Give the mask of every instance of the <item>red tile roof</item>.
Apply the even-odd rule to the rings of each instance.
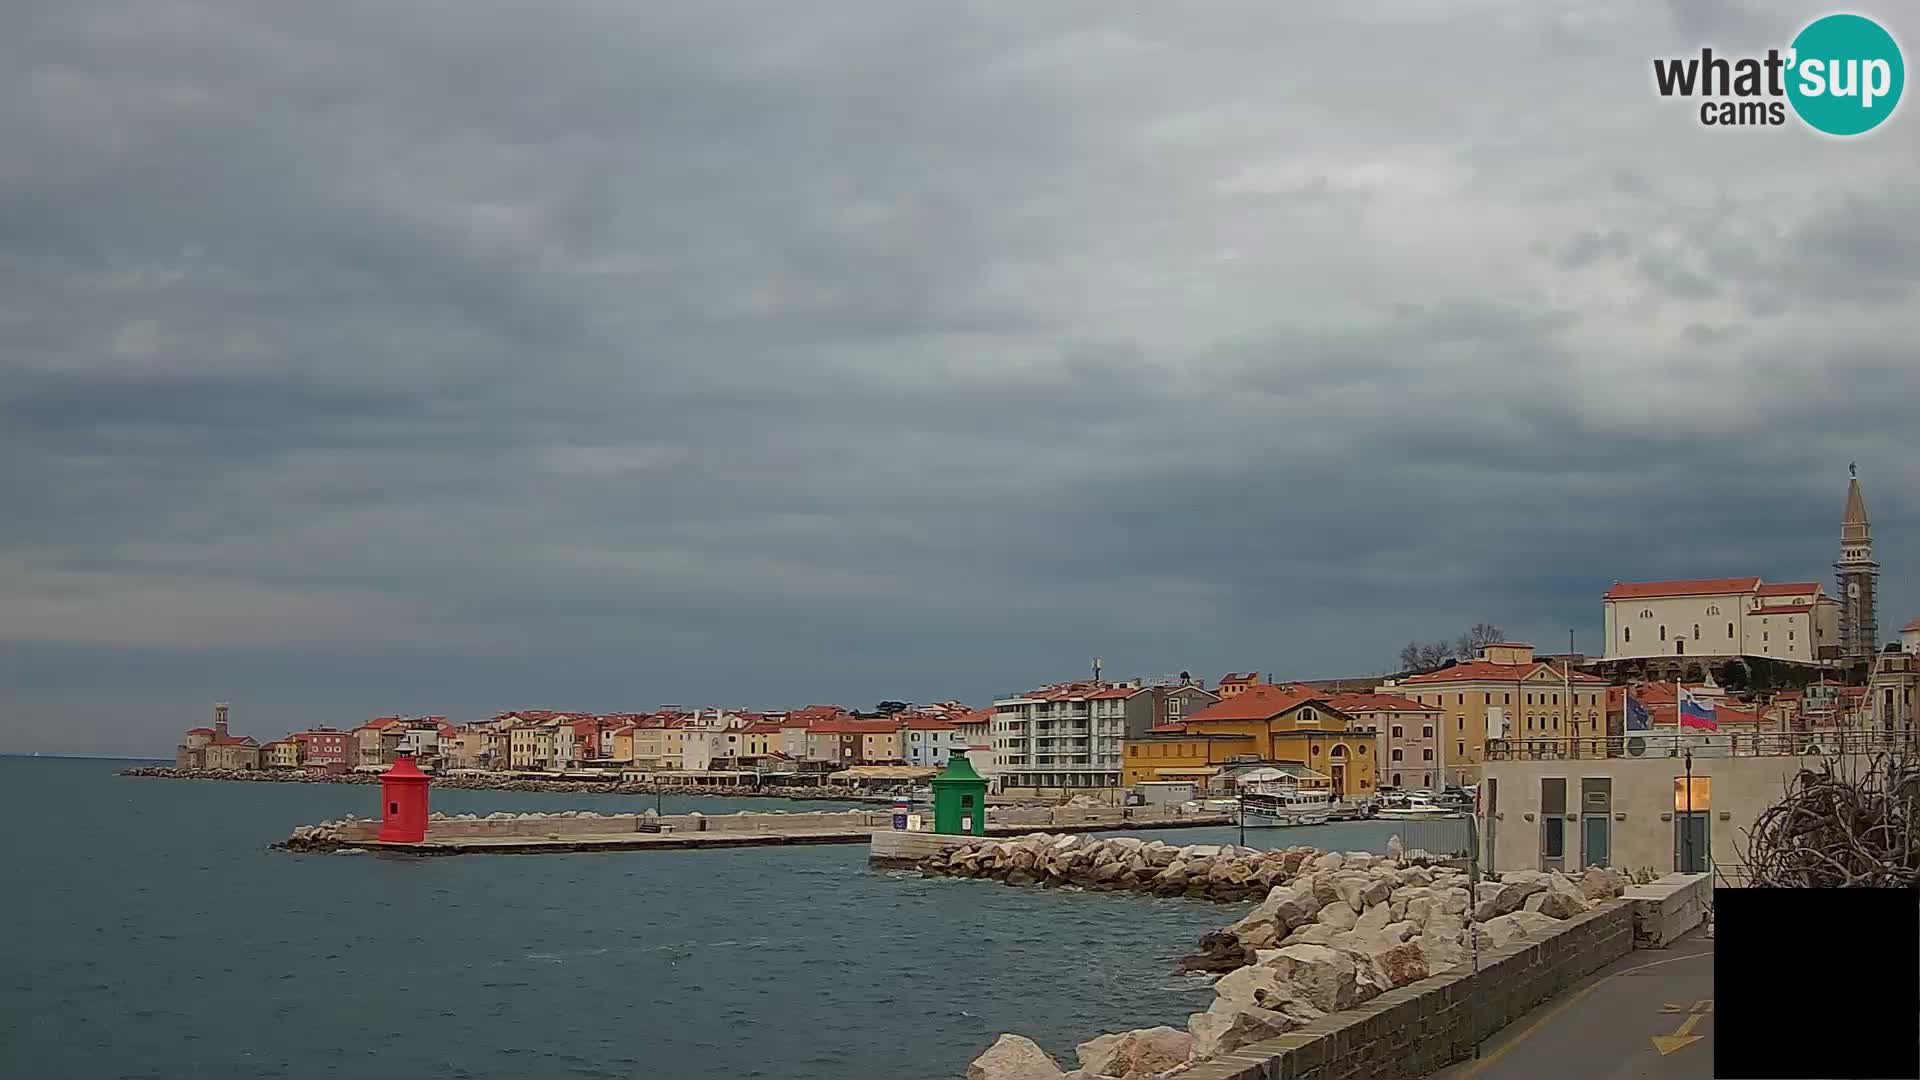
[[[1537,669],[1546,668],[1557,678],[1561,677],[1561,668],[1544,661],[1536,661],[1520,664],[1501,664],[1479,659],[1423,675],[1411,676],[1400,681],[1410,684],[1429,685],[1476,681],[1517,682],[1533,674]],[[1573,683],[1582,685],[1605,684],[1607,679],[1576,671],[1570,676]]]
[[[1184,733],[1186,729],[1184,721],[1171,721],[1148,728],[1149,733],[1157,733],[1161,734],[1172,733]]]
[[[1760,585],[1757,590],[1759,596],[1799,595],[1813,593],[1821,589],[1821,584],[1813,582],[1801,583],[1770,583]]]
[[[1399,695],[1380,693],[1349,693],[1329,695],[1326,700],[1331,707],[1349,713],[1373,711],[1416,712],[1439,712],[1441,707],[1426,705]]]
[[[1920,631],[1920,617],[1901,627],[1901,633]]]
[[[1616,582],[1602,598],[1610,600],[1687,596],[1751,592],[1760,585],[1760,577],[1741,577],[1737,578],[1701,579],[1630,583]]]
[[[946,720],[935,717],[925,716],[909,717],[903,726],[909,730],[930,731],[948,731],[957,730],[956,725]]]
[[[255,739],[250,736],[216,736],[212,741],[212,745],[255,746]]]
[[[762,722],[749,725],[744,731],[749,734],[780,734],[782,730],[781,724]]]
[[[1251,684],[1257,682],[1258,671],[1251,671],[1243,675],[1231,672],[1224,674],[1220,680],[1219,685],[1240,684]]]
[[[1241,693],[1212,704],[1186,717],[1190,721],[1219,720],[1265,720],[1279,715],[1309,701],[1326,701],[1326,696],[1314,691],[1294,687],[1269,684],[1256,684]]]
[[[889,734],[898,730],[894,722],[890,720],[825,720],[812,725],[809,731],[825,734]]]
[[[187,734],[202,734],[211,735],[215,733],[214,728],[204,727],[196,727],[188,730]]]

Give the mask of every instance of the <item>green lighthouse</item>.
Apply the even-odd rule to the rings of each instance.
[[[930,781],[933,791],[935,833],[985,835],[985,800],[987,781],[976,773],[963,752],[955,751],[950,754],[945,772]]]

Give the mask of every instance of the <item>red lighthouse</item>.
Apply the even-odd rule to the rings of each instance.
[[[418,843],[424,840],[428,826],[428,790],[431,778],[417,768],[411,755],[401,754],[382,776],[382,824],[377,839],[383,842]]]

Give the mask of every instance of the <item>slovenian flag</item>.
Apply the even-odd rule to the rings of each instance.
[[[1625,730],[1629,732],[1640,731],[1648,731],[1652,728],[1649,710],[1632,695],[1630,691],[1625,694]]]
[[[1711,731],[1717,731],[1717,719],[1714,703],[1698,698],[1687,688],[1682,685],[1679,689],[1679,725],[1683,728]]]

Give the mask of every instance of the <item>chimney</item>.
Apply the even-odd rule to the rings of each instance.
[[[224,738],[228,736],[228,703],[220,702],[214,705],[214,728],[217,737]]]

